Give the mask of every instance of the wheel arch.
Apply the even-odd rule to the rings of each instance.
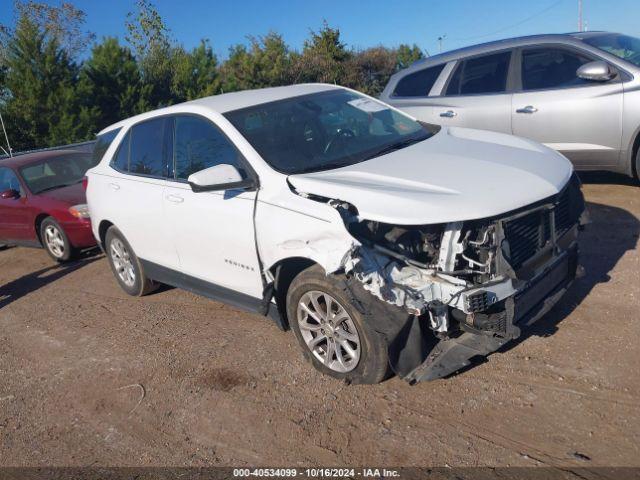
[[[273,294],[283,324],[285,328],[289,329],[289,322],[287,317],[286,300],[288,290],[294,278],[303,271],[313,266],[317,265],[321,267],[317,262],[309,258],[297,256],[282,259],[273,264],[268,270],[274,280],[274,289]]]
[[[34,227],[37,241],[39,242],[41,246],[43,246],[43,242],[41,236],[41,225],[43,221],[47,218],[51,217],[53,218],[50,214],[46,213],[39,213],[35,218],[34,223]]]
[[[631,147],[630,167],[628,171],[630,175],[640,179],[640,173],[637,168],[637,158],[638,152],[640,148],[640,126],[634,133],[633,140]]]
[[[107,220],[103,220],[99,223],[98,232],[98,240],[99,238],[101,248],[104,250],[104,245],[106,237],[106,234],[109,228],[114,225],[113,223]]]

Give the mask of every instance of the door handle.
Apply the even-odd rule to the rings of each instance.
[[[115,191],[115,190],[119,190],[120,188],[120,186],[118,184],[114,183],[110,183],[109,186],[111,189]]]
[[[530,114],[534,113],[538,111],[538,109],[530,105],[518,109],[517,108],[516,113],[523,113]]]
[[[440,117],[452,118],[458,115],[457,114],[457,113],[452,110],[450,110],[440,113]]]
[[[180,196],[171,194],[165,197],[166,199],[167,200],[173,203],[182,203],[184,200],[184,198]]]

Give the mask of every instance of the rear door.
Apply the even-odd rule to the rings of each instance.
[[[561,46],[550,46],[525,48],[519,54],[519,74],[521,78],[521,90],[514,93],[512,117],[513,134],[530,138],[562,152],[577,166],[595,168],[618,164],[622,130],[623,90],[620,75],[610,81],[602,83],[580,79],[575,73],[582,64],[598,59],[587,53]]]
[[[509,92],[509,72],[511,68],[512,50],[507,50],[463,59],[458,61],[453,70],[451,75],[444,85],[439,96],[433,97],[430,101],[433,108],[431,120],[438,124],[491,130],[504,133],[511,133],[511,106],[512,96]]]
[[[245,160],[235,146],[210,119],[191,114],[174,116],[174,168],[164,189],[163,200],[166,219],[179,259],[181,273],[223,288],[217,292],[219,296],[226,297],[230,290],[261,299],[263,286],[256,248],[253,217],[257,191],[236,190],[193,192],[186,179],[193,173],[222,163],[236,166],[243,176],[254,175]]]
[[[111,162],[112,173],[106,177],[100,177],[100,183],[95,187],[103,190],[95,194],[100,198],[103,218],[112,222],[123,234],[139,258],[169,268],[178,268],[177,255],[165,221],[163,209],[163,195],[168,169],[168,158],[171,154],[172,130],[170,117],[160,117],[136,124],[127,132]]]
[[[26,195],[16,174],[11,168],[5,167],[0,167],[0,193],[9,190],[14,190],[20,193],[19,197],[6,199],[0,198],[0,241],[20,241],[37,240],[33,237],[33,233],[30,222],[31,215],[30,214]]]

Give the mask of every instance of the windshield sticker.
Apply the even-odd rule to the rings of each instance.
[[[388,110],[388,107],[382,104],[370,99],[366,98],[360,98],[346,103],[365,112],[372,113]]]

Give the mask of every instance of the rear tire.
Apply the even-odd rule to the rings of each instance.
[[[290,325],[301,346],[304,356],[320,372],[351,383],[374,384],[384,380],[388,372],[388,359],[386,340],[365,321],[362,314],[352,305],[352,301],[344,286],[344,279],[337,275],[326,275],[319,266],[312,266],[300,273],[292,282],[287,294],[287,312]]]
[[[51,258],[60,263],[67,262],[73,259],[77,253],[75,248],[71,244],[65,232],[56,220],[51,217],[47,217],[40,223],[40,237],[42,245]]]
[[[139,260],[130,245],[122,234],[115,226],[111,226],[106,233],[105,242],[105,252],[114,275],[121,288],[128,294],[132,296],[143,296],[152,292],[158,288],[159,284],[153,281],[146,276]]]
[[[632,169],[634,178],[635,179],[637,184],[640,185],[640,146],[637,150],[636,155],[634,161],[634,165],[632,165]]]

